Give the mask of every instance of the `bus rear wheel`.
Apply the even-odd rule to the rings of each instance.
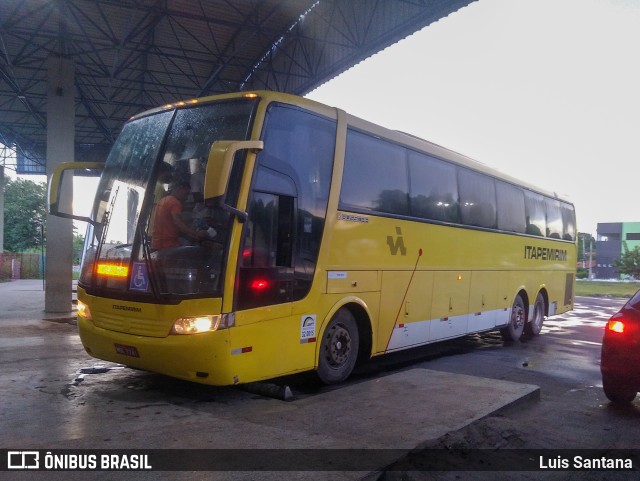
[[[359,334],[356,321],[352,313],[346,308],[340,308],[332,318],[324,332],[321,343],[317,373],[321,381],[327,384],[335,384],[345,381],[353,370],[358,356],[359,344]]]
[[[534,306],[532,319],[526,324],[525,329],[527,335],[536,336],[540,334],[544,322],[545,314],[545,302],[542,293],[538,293]]]
[[[518,294],[515,299],[511,311],[510,321],[508,325],[500,330],[502,336],[505,341],[519,341],[522,337],[526,320],[526,315],[524,302],[520,294]]]

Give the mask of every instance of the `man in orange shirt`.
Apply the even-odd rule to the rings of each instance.
[[[178,247],[182,245],[179,240],[179,236],[190,237],[196,239],[205,239],[209,236],[206,231],[197,231],[184,222],[181,217],[182,209],[182,205],[190,193],[190,184],[187,182],[175,185],[170,194],[162,198],[156,206],[153,218],[153,229],[151,247],[153,250],[157,250]]]

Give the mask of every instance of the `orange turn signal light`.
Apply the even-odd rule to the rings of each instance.
[[[102,275],[109,277],[115,277],[124,278],[128,276],[128,266],[110,263],[99,263],[97,266],[97,274]]]

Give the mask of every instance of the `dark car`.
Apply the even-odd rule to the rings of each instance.
[[[615,403],[628,403],[634,400],[640,388],[640,291],[638,291],[618,312],[610,318],[605,327],[601,355],[601,368],[603,388],[608,399]]]

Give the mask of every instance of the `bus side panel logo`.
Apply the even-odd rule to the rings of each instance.
[[[406,256],[406,248],[404,244],[401,230],[400,226],[395,228],[397,237],[395,239],[391,236],[387,236],[387,243],[389,247],[391,255],[397,255],[399,250],[402,256]]]
[[[544,247],[538,247],[530,245],[524,245],[524,258],[528,259],[550,261],[567,261],[568,255],[567,250],[550,248]]]

